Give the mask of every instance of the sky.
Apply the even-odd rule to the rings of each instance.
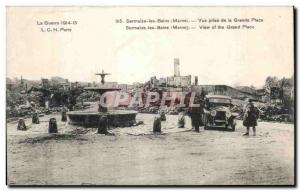
[[[149,80],[151,76],[164,77],[173,75],[173,64],[174,58],[180,58],[180,75],[187,75],[198,76],[199,84],[224,84],[233,86],[246,85],[262,86],[267,76],[290,77],[294,74],[293,33],[293,7],[263,7],[259,8],[251,7],[151,7],[45,7],[7,7],[7,77],[13,78],[22,76],[26,79],[38,80],[42,78],[48,78],[55,76],[67,78],[71,81],[82,81],[89,82],[101,80],[94,74],[103,70],[112,74],[105,79],[122,83],[144,82]],[[262,23],[254,23],[255,28],[248,30],[148,30],[125,30],[125,26],[138,26],[143,24],[115,23],[116,19],[156,19],[170,19],[175,18],[196,20],[200,18],[263,18]],[[72,32],[41,32],[41,27],[46,28],[50,26],[41,26],[36,23],[47,21],[58,22],[65,21],[76,21],[78,25],[66,26],[72,28]],[[202,25],[195,23],[195,27]]]

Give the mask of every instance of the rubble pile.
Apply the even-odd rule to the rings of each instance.
[[[83,92],[76,98],[76,102],[80,103],[83,102],[92,102],[99,101],[100,98],[99,95],[98,95],[93,92],[89,91],[85,91]]]
[[[75,88],[67,90],[57,88],[54,86],[48,87],[32,87],[28,90],[21,90],[17,88],[7,88],[6,95],[6,115],[7,121],[14,120],[19,117],[30,118],[36,113],[40,116],[57,112],[61,112],[63,106],[67,106],[71,110],[78,110],[88,108],[91,104],[84,102],[89,101],[94,101],[100,98],[89,92],[83,92],[81,88]]]
[[[255,103],[255,105],[258,109],[260,114],[259,115],[259,119],[263,121],[268,121],[287,122],[293,122],[293,114],[291,114],[292,112],[282,106],[274,104],[258,103],[260,104]],[[237,118],[238,119],[243,119],[244,113],[245,105],[239,104],[235,105],[231,108],[231,111],[239,114]]]
[[[287,122],[293,122],[293,116],[288,110],[281,106],[271,105],[266,105],[257,109],[261,110],[260,111],[260,119],[266,121],[270,121]]]

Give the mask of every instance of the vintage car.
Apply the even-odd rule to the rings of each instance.
[[[214,128],[221,128],[228,129],[232,131],[235,131],[236,124],[236,120],[235,118],[239,115],[236,113],[234,113],[230,110],[233,105],[232,105],[231,101],[232,101],[231,97],[227,96],[219,95],[207,95],[205,98],[204,113],[203,117],[204,127],[205,129]]]

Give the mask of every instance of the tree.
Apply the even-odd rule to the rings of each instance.
[[[270,88],[273,87],[277,87],[278,85],[278,81],[279,81],[277,77],[273,76],[272,78],[272,76],[268,76],[266,79],[265,83],[264,88],[267,92],[270,92]]]
[[[278,81],[278,83],[279,87],[283,89],[284,88],[290,88],[292,86],[291,81],[291,79],[285,78],[284,77]]]

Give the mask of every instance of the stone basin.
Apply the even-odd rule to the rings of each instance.
[[[87,127],[97,127],[100,116],[106,115],[108,119],[108,122],[109,126],[118,127],[126,127],[133,126],[136,122],[135,117],[136,119],[137,112],[135,111],[121,110],[115,110],[111,111],[105,112],[100,112],[80,111],[75,111],[67,112],[67,115],[69,119],[69,124],[82,126]]]

